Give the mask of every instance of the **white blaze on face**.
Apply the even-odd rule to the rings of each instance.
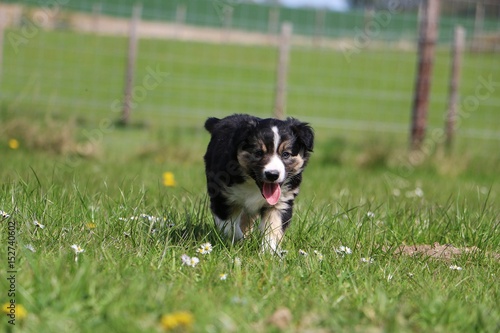
[[[279,176],[276,182],[280,183],[284,181],[285,177],[285,167],[277,152],[277,150],[279,146],[280,141],[280,137],[277,126],[272,126],[272,130],[274,133],[274,153],[269,162],[264,168],[264,173],[267,172],[275,171],[279,172]]]
[[[277,204],[281,196],[281,189],[279,183],[283,182],[285,178],[285,167],[283,163],[277,154],[277,150],[280,142],[280,138],[277,127],[275,126],[271,128],[274,133],[274,152],[268,164],[264,166],[263,175],[266,179],[266,173],[270,172],[278,175],[278,178],[271,183],[267,182],[264,182],[262,190],[262,194],[266,200],[268,204],[273,206]]]

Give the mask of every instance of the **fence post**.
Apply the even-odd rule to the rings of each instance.
[[[451,147],[455,130],[455,125],[459,93],[462,57],[465,45],[465,29],[460,26],[455,26],[454,39],[451,51],[452,58],[449,89],[449,96],[448,109],[445,128],[446,136],[446,145],[449,150]]]
[[[268,33],[273,36],[277,34],[278,33],[279,25],[279,18],[280,14],[279,7],[275,6],[276,7],[271,7],[269,8],[268,27]]]
[[[233,13],[234,12],[233,7],[229,6],[224,6],[222,11],[223,17],[223,19],[224,33],[222,42],[227,41],[229,41],[231,31],[232,27]]]
[[[176,10],[176,24],[180,25],[184,25],[186,20],[186,18],[187,8],[185,4],[178,4]]]
[[[176,14],[175,27],[176,31],[175,34],[175,38],[180,38],[182,31],[183,27],[186,23],[186,20],[187,8],[186,4],[179,4],[177,5]]]
[[[97,34],[99,33],[100,17],[102,14],[102,3],[100,2],[98,3],[94,3],[92,6],[92,23],[93,25],[92,30]]]
[[[137,34],[138,26],[140,21],[142,9],[142,4],[137,4],[133,7],[132,18],[130,24],[129,39],[128,52],[126,68],[125,86],[124,93],[123,113],[120,122],[121,125],[128,125],[130,120],[130,114],[132,106],[133,83],[134,79],[135,64],[137,52],[138,32]]]
[[[419,34],[418,49],[418,62],[412,113],[411,136],[411,147],[414,151],[419,149],[424,139],[427,123],[427,113],[428,109],[434,56],[438,33],[439,7],[439,0],[423,0],[420,5],[422,6],[421,12],[422,14]]]
[[[316,10],[315,21],[315,32],[314,43],[316,47],[321,47],[322,43],[322,38],[325,32],[325,24],[326,10],[324,9],[318,9]]]
[[[284,119],[286,104],[286,99],[287,77],[289,58],[290,47],[292,31],[292,24],[289,22],[284,22],[281,27],[281,34],[278,47],[279,47],[279,51],[277,71],[277,79],[275,96],[275,100],[274,117],[278,119]]]
[[[279,25],[279,19],[280,13],[279,8],[278,6],[274,6],[269,8],[268,28],[269,42],[270,44],[274,45],[276,41],[278,35]]]
[[[484,46],[481,41],[481,35],[483,31],[484,20],[485,12],[484,0],[477,0],[476,4],[475,13],[474,27],[472,43],[472,49],[475,50],[480,51]]]

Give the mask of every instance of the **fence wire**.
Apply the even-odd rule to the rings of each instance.
[[[406,133],[408,130],[415,78],[419,14],[418,1],[350,1],[348,11],[338,12],[317,8],[289,8],[278,5],[276,1],[205,0],[175,1],[145,1],[142,5],[141,18],[137,32],[139,37],[131,103],[133,119],[176,123],[180,118],[200,122],[207,116],[222,116],[237,112],[268,116],[272,115],[276,88],[277,46],[281,24],[288,21],[293,25],[293,32],[287,87],[287,115],[308,119],[315,126],[333,129]],[[0,98],[4,111],[35,116],[68,114],[82,121],[94,122],[104,119],[119,118],[122,111],[131,16],[136,1],[67,0],[27,1],[3,1],[0,5],[0,21],[3,39],[0,85]],[[429,126],[442,128],[447,106],[450,62],[450,47],[455,26],[465,27],[467,40],[460,90],[461,136],[500,140],[500,1],[482,1],[450,0],[441,2],[439,34],[429,113]]]

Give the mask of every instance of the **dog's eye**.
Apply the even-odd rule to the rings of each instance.
[[[291,156],[290,152],[286,151],[285,150],[282,154],[282,158],[285,159],[287,159],[291,157]]]
[[[264,151],[262,150],[258,150],[254,152],[254,156],[257,158],[262,158],[264,155]]]

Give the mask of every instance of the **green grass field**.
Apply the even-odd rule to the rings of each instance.
[[[0,219],[1,246],[0,250],[1,304],[10,302],[9,230],[15,223],[15,299],[18,309],[15,328],[4,314],[0,323],[1,331],[28,332],[496,332],[500,329],[499,288],[500,157],[498,153],[498,88],[480,102],[480,107],[460,123],[458,139],[452,153],[443,152],[440,137],[427,140],[429,150],[417,164],[407,152],[407,132],[415,59],[411,52],[364,50],[348,64],[341,52],[307,49],[293,49],[288,104],[288,114],[310,120],[317,133],[316,147],[298,197],[294,220],[281,247],[289,252],[282,258],[260,252],[259,234],[231,247],[216,233],[207,205],[202,157],[210,136],[203,129],[204,117],[239,112],[269,115],[272,108],[275,53],[274,49],[146,40],[141,42],[136,75],[137,84],[156,66],[170,74],[137,105],[129,129],[108,125],[119,117],[110,107],[122,95],[126,39],[41,31],[17,52],[7,46],[1,85],[0,209],[11,217]],[[500,77],[499,56],[466,54],[462,96],[475,96],[479,77]],[[441,49],[437,59],[430,118],[431,129],[441,128],[446,100],[449,53]],[[411,256],[398,253],[401,245],[427,245],[450,244],[462,252],[450,258],[436,258],[423,254]],[[161,179],[166,171],[174,174],[177,186],[167,188]],[[195,268],[182,264],[181,255],[200,258]],[[213,247],[211,254],[199,254],[196,249],[208,241]],[[351,255],[336,253],[342,245],[352,249]],[[72,244],[85,250],[76,256]],[[396,127],[387,131],[383,124]]]

